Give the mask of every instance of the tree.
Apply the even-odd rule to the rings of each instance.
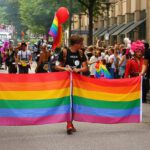
[[[78,0],[81,4],[82,5],[86,8],[83,10],[88,12],[89,20],[89,31],[88,44],[91,45],[93,44],[93,25],[94,17],[96,17],[99,13],[100,15],[100,11],[99,11],[101,7],[101,1],[103,0]]]
[[[6,11],[6,7],[2,7],[1,5],[0,10],[0,24],[8,24],[8,17]]]
[[[26,30],[26,27],[22,25],[19,12],[19,5],[18,0],[13,1],[11,0],[6,0],[8,1],[4,0],[1,0],[0,5],[4,7],[5,9],[5,11],[6,15],[5,15],[8,22],[5,23],[9,25],[10,25],[10,24],[14,26],[16,30],[17,35],[20,36],[20,34],[22,30]]]

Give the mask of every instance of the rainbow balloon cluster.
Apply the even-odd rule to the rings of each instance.
[[[49,36],[50,34],[53,38],[53,44],[52,49],[54,50],[55,48],[60,46],[62,39],[62,24],[66,22],[69,17],[69,13],[68,9],[64,7],[60,7],[55,14],[51,27],[49,31]]]
[[[105,65],[104,66],[100,60],[99,62],[97,62],[95,66],[96,70],[95,77],[98,78],[106,78],[111,79],[112,77],[110,73],[107,69]]]

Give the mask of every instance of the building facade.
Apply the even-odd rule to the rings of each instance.
[[[145,41],[150,42],[150,27],[149,29],[150,23],[150,0],[108,0],[107,2],[102,4],[103,10],[100,10],[100,11],[102,15],[98,16],[99,17],[95,19],[93,23],[94,24],[93,33],[94,45],[98,39],[102,42],[101,43],[113,45],[116,43],[122,43],[124,38],[127,37],[132,41],[134,41],[138,39],[143,40],[147,40]],[[72,18],[72,22],[71,33],[74,34],[81,34],[84,38],[85,45],[87,45],[88,37],[88,15],[81,13],[77,13],[79,14],[74,14]],[[67,31],[66,36],[67,37],[68,36],[68,32]],[[107,6],[109,6],[109,8],[107,11]]]
[[[112,45],[116,43],[122,43],[124,38],[127,37],[133,41],[138,40],[136,39],[147,40],[149,41],[149,23],[148,14],[149,16],[150,3],[149,5],[150,1],[148,0],[109,0],[109,2],[107,3],[105,3],[105,5],[109,5],[109,13],[105,13],[104,16],[107,14],[107,17],[100,17],[99,21],[96,26],[94,34],[94,36],[96,39],[100,39],[102,41],[106,42],[106,34],[110,35],[109,36],[108,42]],[[99,26],[99,28],[96,27]]]

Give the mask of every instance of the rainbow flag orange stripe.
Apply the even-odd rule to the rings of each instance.
[[[36,125],[54,123],[62,122],[71,120],[70,119],[70,75],[67,71],[62,73],[39,74],[19,75],[15,75],[1,74],[0,77],[0,125]]]
[[[141,103],[141,77],[138,77],[130,79],[117,79],[119,80],[97,79],[89,78],[82,76],[74,74],[73,75],[73,83],[74,87],[73,90],[74,116],[74,120],[79,121],[85,122],[100,123],[112,124],[115,123],[137,123],[141,121],[141,113],[142,113],[140,105]]]

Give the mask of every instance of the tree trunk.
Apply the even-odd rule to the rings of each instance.
[[[88,40],[88,45],[92,45],[93,43],[93,7],[92,6],[88,8],[89,16],[89,30],[88,28],[89,32],[88,35],[89,33]]]

